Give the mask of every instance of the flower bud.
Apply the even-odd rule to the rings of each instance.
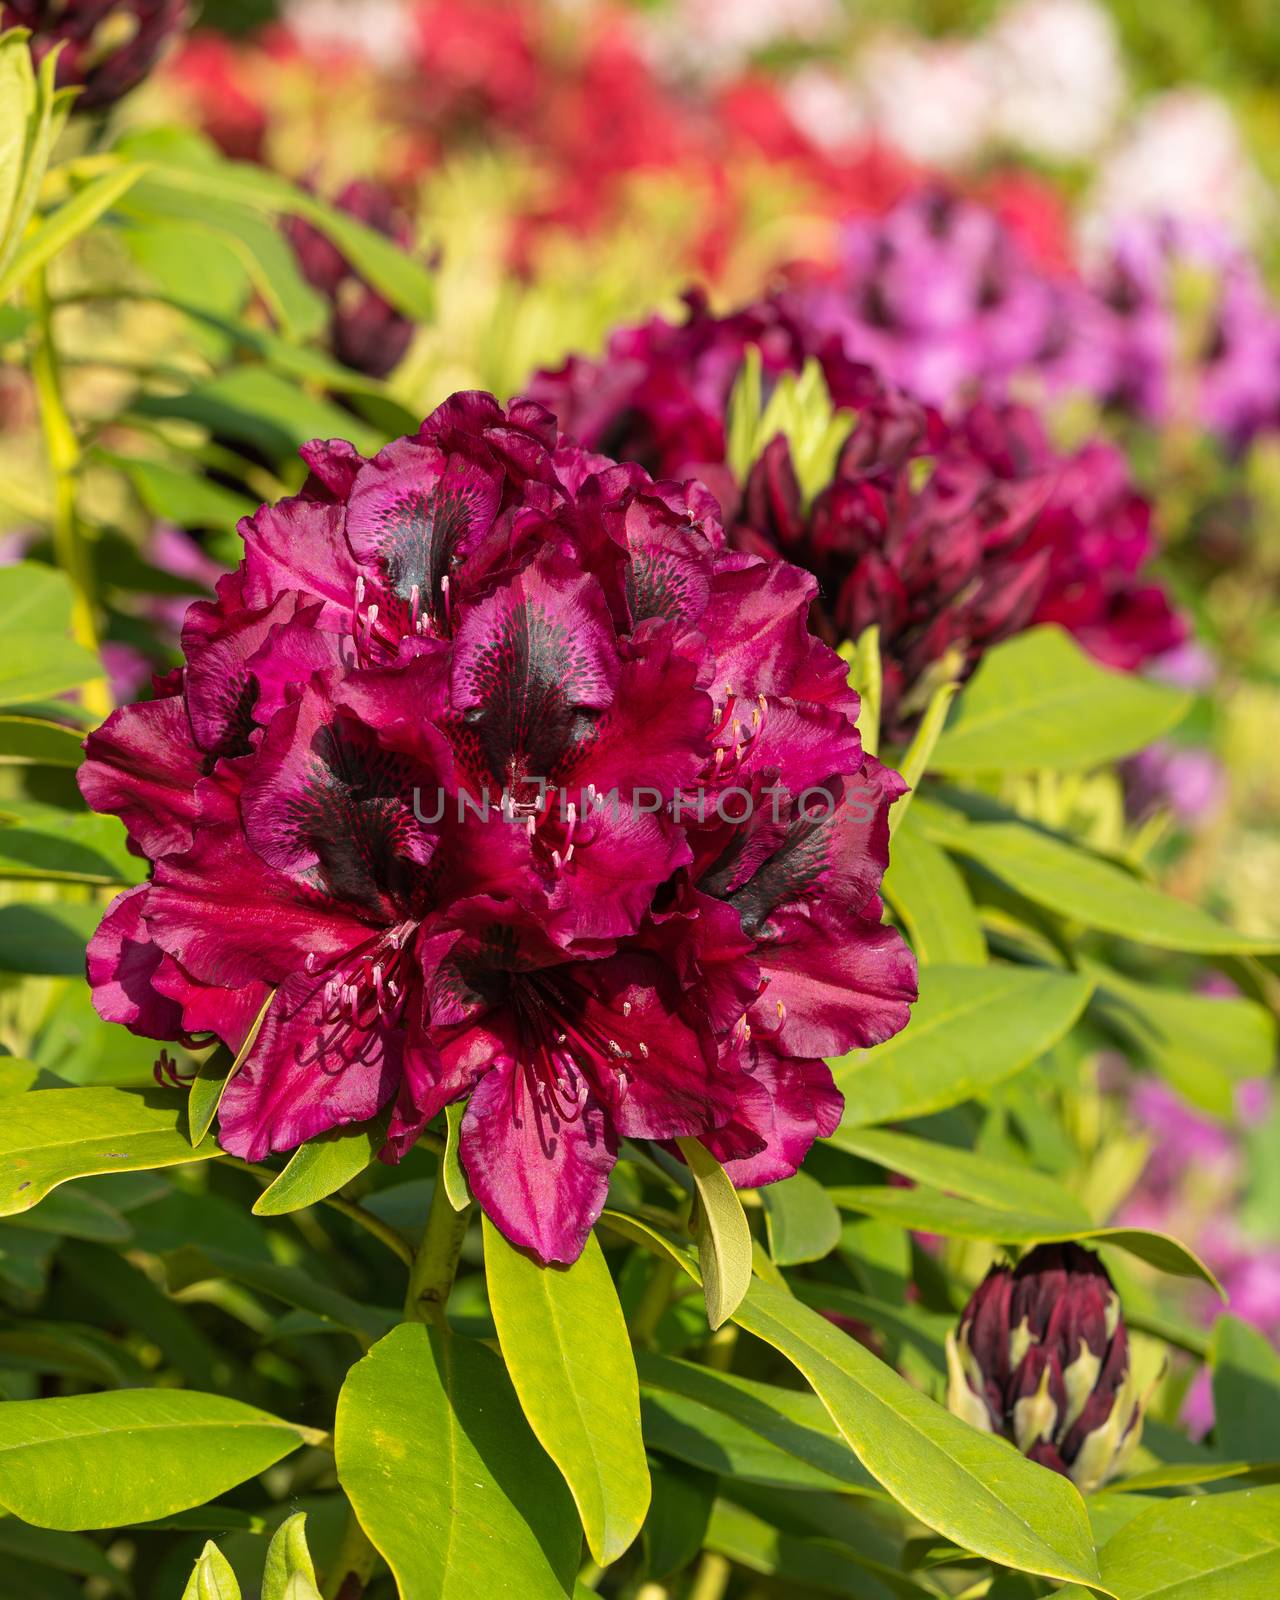
[[[1002,1435],[1033,1460],[1069,1477],[1083,1493],[1098,1488],[1121,1469],[1141,1436],[1142,1410],[1130,1364],[1127,1337],[1118,1299],[1106,1270],[1093,1254],[1071,1243],[1038,1246],[1014,1268],[994,1266],[971,1297],[956,1331],[948,1336],[949,1410],[980,1429]]]
[[[0,27],[22,26],[31,30],[30,48],[37,62],[58,45],[62,46],[57,65],[57,86],[81,88],[75,105],[81,110],[100,109],[114,103],[135,87],[150,72],[167,42],[188,20],[187,0],[11,0],[0,6]]]

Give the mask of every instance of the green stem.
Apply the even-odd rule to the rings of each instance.
[[[445,1310],[456,1272],[461,1249],[470,1219],[470,1205],[461,1211],[455,1211],[446,1191],[442,1173],[438,1172],[425,1231],[411,1267],[405,1305],[405,1317],[445,1326]]]
[[[666,1257],[658,1257],[631,1319],[630,1331],[633,1342],[643,1345],[651,1345],[657,1325],[670,1302],[677,1271],[675,1264]]]
[[[76,476],[80,460],[79,443],[64,402],[52,326],[52,306],[43,272],[34,275],[30,293],[37,321],[38,337],[32,360],[32,372],[51,475],[53,496],[52,538],[56,559],[70,582],[73,596],[72,629],[76,641],[96,655],[99,647],[92,567],[76,517]],[[82,688],[84,706],[100,718],[110,713],[111,703],[105,679],[97,679]]]
[[[724,1556],[708,1551],[703,1554],[688,1596],[688,1600],[720,1600],[728,1586],[732,1573],[731,1563]]]
[[[407,1265],[412,1266],[415,1254],[406,1240],[397,1230],[356,1203],[344,1199],[338,1195],[325,1196],[320,1203],[345,1216],[383,1244]],[[269,1167],[244,1162],[243,1168],[267,1186],[281,1175]]]

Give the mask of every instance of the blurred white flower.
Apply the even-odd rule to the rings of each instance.
[[[1076,160],[1094,154],[1112,132],[1127,89],[1114,21],[1096,0],[1019,0],[1001,14],[988,36],[996,131],[1017,147],[1051,160]]]
[[[941,166],[959,165],[974,157],[988,141],[992,131],[991,69],[989,47],[981,40],[930,41],[888,37],[872,42],[861,55],[859,74],[874,130],[889,143],[918,162]]]
[[[848,77],[826,66],[815,63],[801,68],[786,81],[782,92],[785,105],[795,123],[805,135],[823,149],[836,149],[851,144],[867,132],[867,120],[857,87]]]
[[[401,0],[285,0],[283,19],[290,31],[304,47],[362,54],[377,66],[387,69],[405,66],[415,43],[415,27],[408,8]]]
[[[731,76],[757,54],[779,43],[816,44],[833,31],[844,15],[839,0],[680,0],[639,18],[652,57],[678,72],[705,78]]]
[[[1251,241],[1265,215],[1268,197],[1266,186],[1247,154],[1229,106],[1219,96],[1200,88],[1180,88],[1157,95],[1146,104],[1125,139],[1102,165],[1081,225],[1086,244],[1095,247],[1109,235],[1116,219],[1133,215],[1163,215],[1217,222],[1242,244]]]

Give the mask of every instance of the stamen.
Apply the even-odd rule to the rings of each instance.
[[[624,1018],[630,1016],[634,1005],[629,1000],[623,1002],[622,1011]]]

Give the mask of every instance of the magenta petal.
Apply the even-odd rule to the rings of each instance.
[[[131,847],[154,860],[168,852],[185,849],[190,843],[197,813],[194,789],[201,775],[202,754],[194,742],[183,698],[175,696],[118,709],[86,741],[86,758],[77,775],[81,792],[91,809],[119,815],[128,830]]]
[[[511,1242],[532,1252],[543,1263],[576,1261],[606,1201],[609,1174],[616,1159],[616,1144],[602,1108],[579,1077],[567,1092],[575,1095],[572,1115],[566,1118],[552,1109],[540,1109],[530,1092],[528,1074],[517,1064],[504,1064],[487,1073],[472,1092],[462,1124],[460,1153],[471,1187],[486,1212]]]
[[[155,989],[153,980],[165,954],[152,938],[142,917],[150,887],[142,884],[121,894],[112,904],[89,943],[87,953],[87,973],[96,1010],[105,1021],[123,1024],[137,1034],[156,1039],[175,1039],[182,1031],[182,1007]]]
[[[262,508],[239,525],[246,544],[242,581],[244,604],[259,610],[270,606],[285,592],[299,591],[306,602],[322,602],[322,626],[337,632],[352,627],[358,569],[343,532],[345,512],[341,505],[296,498]]]
[[[724,1161],[727,1174],[738,1188],[752,1187],[781,1180],[795,1174],[816,1137],[827,1137],[835,1131],[843,1111],[843,1100],[823,1062],[779,1057],[767,1046],[754,1047],[751,1073],[757,1087],[766,1093],[743,1096],[739,1103],[739,1126],[731,1126],[723,1136],[712,1132],[703,1142]],[[744,1131],[764,1140],[764,1148],[754,1155],[735,1157],[733,1140],[742,1138]]]
[[[219,1109],[219,1142],[225,1150],[248,1161],[260,1161],[271,1152],[290,1150],[313,1136],[376,1116],[394,1095],[401,1068],[402,1033],[378,1017],[368,1025],[327,1018],[325,991],[328,973],[291,977],[278,991],[247,1060],[226,1088]]]
[[[241,828],[233,822],[202,825],[190,850],[160,862],[147,906],[149,925],[157,942],[200,982],[236,989],[255,982],[279,983],[300,969],[309,955],[324,967],[369,938],[370,928],[350,910],[302,887],[293,879],[272,869],[248,847]]]

